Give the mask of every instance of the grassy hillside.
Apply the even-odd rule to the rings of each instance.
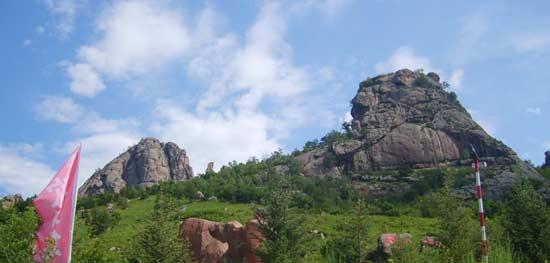
[[[90,246],[91,242],[95,242],[100,250],[107,251],[113,247],[125,250],[131,245],[131,240],[145,224],[145,219],[153,210],[155,195],[143,200],[137,199],[129,200],[127,209],[114,208],[121,215],[120,221],[107,231],[92,239],[87,237],[89,228],[81,215],[84,210],[79,210],[76,225],[76,234],[75,239],[82,243],[76,248]],[[178,203],[179,211],[173,221],[174,227],[174,234],[177,234],[178,225],[184,218],[197,217],[213,221],[224,222],[235,220],[244,223],[253,218],[254,205],[216,201],[199,201],[191,202],[186,199],[179,199]],[[413,234],[413,243],[418,244],[420,238],[424,235],[436,232],[438,225],[437,220],[433,218],[425,218],[414,216],[402,216],[398,217],[378,215],[370,215],[368,219],[369,250],[374,250],[376,245],[376,238],[382,233],[396,233],[407,232]],[[309,243],[303,245],[319,252],[326,239],[339,234],[338,227],[345,221],[352,217],[352,214],[344,213],[331,214],[327,213],[302,213],[295,211],[305,218],[304,233],[311,233],[315,229],[325,234],[325,240],[321,239],[320,235],[312,235],[305,240]]]

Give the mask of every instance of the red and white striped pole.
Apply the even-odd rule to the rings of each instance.
[[[486,232],[485,216],[484,212],[482,195],[483,197],[480,175],[480,170],[481,166],[486,167],[486,162],[480,162],[479,158],[476,151],[472,145],[472,151],[473,149],[475,159],[472,165],[475,170],[476,182],[476,190],[479,207],[479,217],[481,230],[482,248],[482,252],[483,262],[488,263],[488,244]]]

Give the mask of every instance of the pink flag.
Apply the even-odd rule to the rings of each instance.
[[[75,210],[76,210],[76,193],[81,146],[79,146],[65,162],[61,168],[47,186],[37,197],[33,202],[37,212],[41,219],[42,223],[36,235],[37,239],[35,246],[34,259],[37,262],[66,263],[70,262]]]

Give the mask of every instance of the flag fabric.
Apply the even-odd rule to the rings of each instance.
[[[72,238],[77,197],[76,193],[80,155],[81,146],[78,146],[64,164],[47,186],[36,198],[33,203],[42,223],[36,235],[36,241],[34,251],[34,258],[35,262],[68,263],[71,259],[71,254]]]

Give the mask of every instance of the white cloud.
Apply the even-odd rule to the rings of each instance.
[[[463,89],[462,82],[464,74],[464,71],[461,69],[457,69],[452,72],[450,77],[448,81],[451,86],[449,87],[454,91],[459,91]]]
[[[316,119],[323,123],[329,123],[325,119],[332,118],[321,105],[323,92],[319,90],[313,91],[314,84],[321,84],[317,87],[328,86],[334,73],[332,69],[325,67],[318,69],[296,65],[292,57],[292,49],[285,39],[290,15],[279,3],[267,2],[261,9],[254,24],[249,28],[243,38],[233,34],[219,34],[215,28],[205,27],[200,30],[208,32],[209,38],[203,38],[201,48],[192,52],[186,69],[189,76],[202,82],[208,87],[196,106],[195,111],[190,111],[168,102],[160,102],[154,115],[163,118],[153,125],[153,130],[164,140],[174,140],[188,151],[193,166],[197,172],[202,172],[209,161],[213,161],[220,166],[233,160],[244,161],[253,156],[262,157],[280,148],[279,140],[291,134],[292,130]],[[209,9],[208,25],[217,25],[213,11]],[[321,79],[324,83],[317,83],[315,79]],[[268,103],[271,107],[261,107]]]
[[[16,193],[20,193],[25,196],[30,196],[39,192],[44,187],[45,187],[51,178],[56,173],[49,166],[28,156],[30,151],[32,152],[36,150],[35,148],[39,146],[28,144],[20,144],[18,145],[10,145],[6,146],[0,145],[0,188],[5,189],[6,193],[12,194]]]
[[[422,69],[426,72],[434,71],[435,72],[440,72],[440,70],[435,69],[428,58],[420,56],[415,53],[413,49],[407,46],[402,46],[397,49],[386,61],[377,63],[375,67],[376,72],[380,74],[391,72],[401,69],[406,68],[413,70]]]
[[[550,150],[550,139],[549,141],[545,141],[543,144],[543,147],[548,150]]]
[[[22,43],[22,45],[26,47],[27,46],[31,45],[32,41],[29,39],[25,39]]]
[[[71,33],[72,33],[74,26],[74,21],[78,6],[75,0],[45,0],[49,12],[55,17],[56,21],[56,30],[60,35],[61,37],[65,37]]]
[[[160,1],[117,1],[102,12],[97,19],[96,27],[99,37],[93,44],[81,46],[78,51],[77,63],[68,66],[67,71],[71,80],[71,90],[77,94],[92,97],[105,88],[103,79],[112,78],[120,80],[126,80],[144,75],[148,75],[170,62],[179,60],[189,49],[191,45],[191,40],[180,10],[174,9]]]
[[[127,131],[134,131],[138,129],[141,124],[138,120],[130,118],[128,119],[106,119],[102,117],[96,112],[90,111],[85,114],[80,122],[75,123],[72,130],[80,134],[94,134],[110,132]]]
[[[79,95],[90,97],[94,97],[97,93],[106,88],[99,74],[88,64],[78,64],[69,64],[66,69],[71,79],[70,87],[73,92]]]
[[[265,116],[255,113],[237,113],[229,111],[222,113],[213,112],[198,116],[194,114],[187,112],[175,105],[167,102],[160,102],[157,107],[154,114],[160,118],[151,128],[163,141],[173,141],[186,150],[190,159],[192,166],[197,173],[203,173],[208,162],[213,161],[218,168],[233,160],[244,161],[253,156],[264,156],[278,149],[280,145],[274,140],[269,138],[268,131],[272,121]]]
[[[539,116],[541,115],[542,111],[540,107],[529,107],[525,109],[525,111],[526,113],[534,115]]]
[[[113,77],[124,78],[131,74],[143,74],[177,58],[183,55],[191,45],[188,31],[179,12],[157,2],[149,1],[118,1],[100,16],[97,23],[97,29],[100,33],[101,37],[97,42],[91,45],[81,47],[79,51],[79,59],[88,64],[98,71]]]
[[[58,96],[46,96],[34,109],[35,113],[39,119],[44,120],[50,120],[63,123],[72,123],[76,121],[81,117],[84,112],[83,108],[75,103],[71,98]]]
[[[189,75],[208,83],[209,89],[206,94],[198,104],[198,110],[201,111],[217,105],[228,95],[241,92],[239,100],[234,105],[243,110],[255,110],[258,104],[264,97],[269,96],[280,98],[286,98],[301,93],[310,88],[307,69],[292,64],[292,50],[284,39],[287,27],[286,19],[278,3],[267,3],[261,10],[255,23],[247,32],[244,43],[239,43],[238,38],[229,34],[218,37],[202,48],[192,59],[187,68]]]

